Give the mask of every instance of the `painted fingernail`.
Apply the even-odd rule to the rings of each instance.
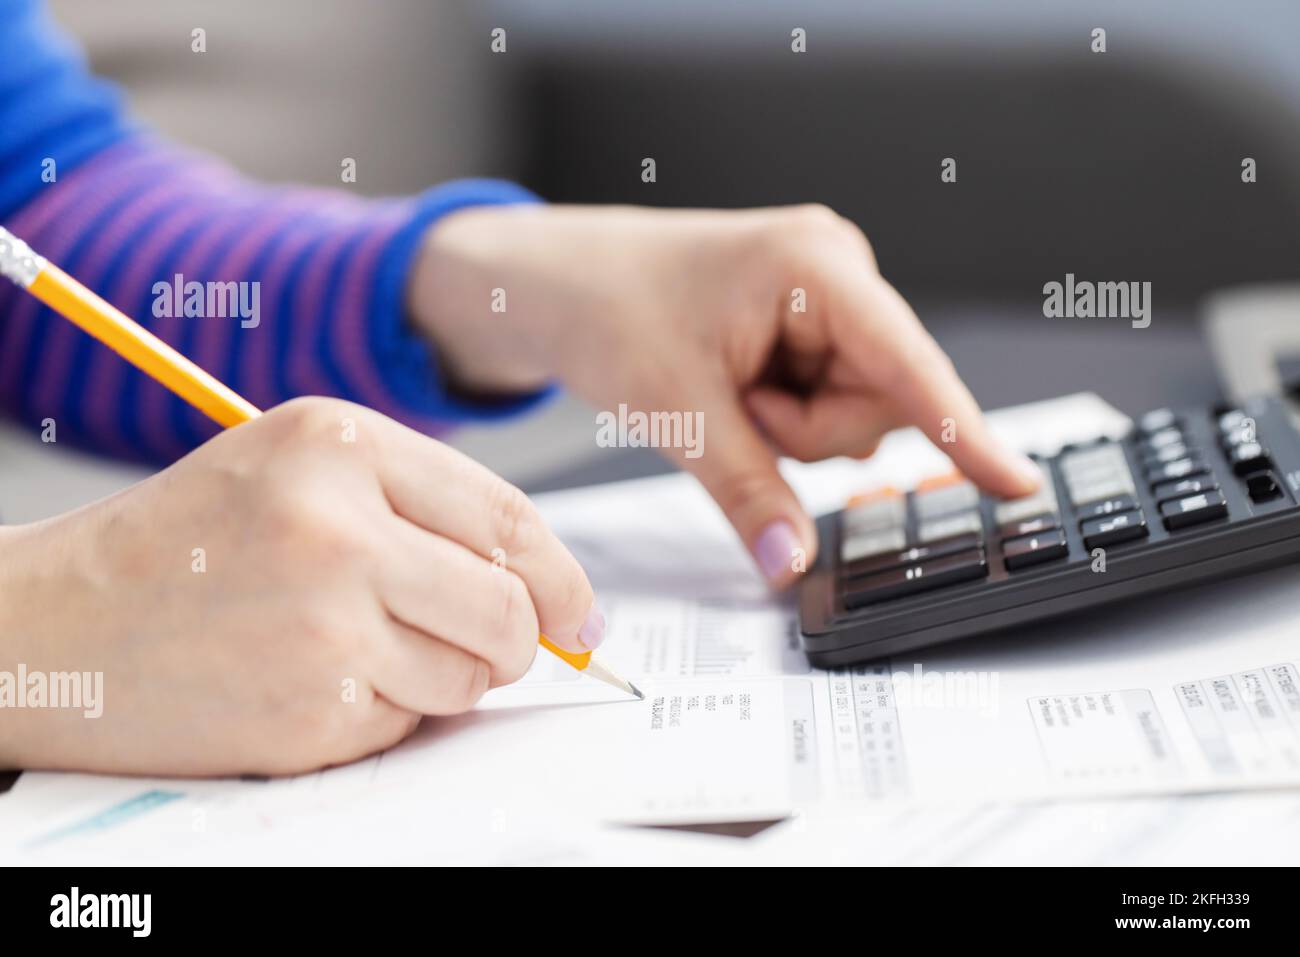
[[[801,544],[791,523],[783,518],[772,522],[760,534],[754,543],[754,556],[763,575],[770,581],[783,579],[791,567],[794,558]]]
[[[606,621],[604,616],[594,604],[578,633],[578,641],[589,650],[594,650],[602,644],[605,637]]]

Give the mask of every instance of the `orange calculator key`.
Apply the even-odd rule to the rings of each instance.
[[[853,508],[858,506],[888,499],[901,497],[902,493],[897,488],[887,485],[854,494],[848,500],[846,508]]]

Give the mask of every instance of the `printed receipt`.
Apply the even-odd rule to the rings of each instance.
[[[1030,709],[1046,761],[1057,779],[1071,783],[1101,779],[1139,783],[1176,777],[1182,770],[1171,745],[1167,730],[1150,691],[1143,689],[1038,697],[1029,700]]]
[[[1174,690],[1186,718],[1214,772],[1221,776],[1264,775],[1300,771],[1300,685],[1295,664],[1283,663],[1229,675],[1178,683]]]
[[[890,666],[887,662],[831,671],[829,685],[832,730],[839,786],[843,796],[873,798],[897,797],[907,794],[907,781],[899,719]]]
[[[620,790],[633,799],[624,803],[620,815],[625,819],[660,820],[754,819],[755,815],[781,817],[790,800],[789,779],[785,760],[786,688],[781,680],[754,680],[720,687],[712,682],[658,683],[648,691],[646,705],[619,710],[624,714],[638,714],[642,730],[610,738],[628,744],[627,760],[619,759]]]
[[[1194,753],[1184,751],[1187,760],[1181,762],[1152,693],[1145,689],[1030,698],[1029,706],[1046,762],[1059,781],[1076,784],[1084,781],[1139,784],[1195,775],[1187,763],[1199,764]],[[1300,774],[1300,676],[1294,663],[1282,663],[1226,675],[1179,682],[1171,689],[1195,742],[1199,745],[1212,779],[1265,779]]]

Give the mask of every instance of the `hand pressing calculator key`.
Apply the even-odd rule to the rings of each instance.
[[[853,498],[843,511],[817,519],[822,550],[799,588],[802,644],[814,666],[833,667],[971,636],[1300,558],[1300,436],[1284,403],[1265,397],[1235,408],[1176,413],[1165,408],[1143,415],[1122,442],[1106,439],[1065,447],[1051,459],[1039,459],[1044,482],[1034,495],[1010,501],[991,500],[958,474],[927,480],[907,494],[885,487]]]

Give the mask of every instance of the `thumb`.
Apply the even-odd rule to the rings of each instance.
[[[708,426],[708,441],[699,443],[700,454],[693,458],[684,456],[679,459],[684,468],[696,476],[723,511],[750,552],[762,574],[773,587],[785,587],[811,566],[817,547],[815,526],[778,470],[776,458],[740,405],[734,400],[709,410],[703,418]]]

